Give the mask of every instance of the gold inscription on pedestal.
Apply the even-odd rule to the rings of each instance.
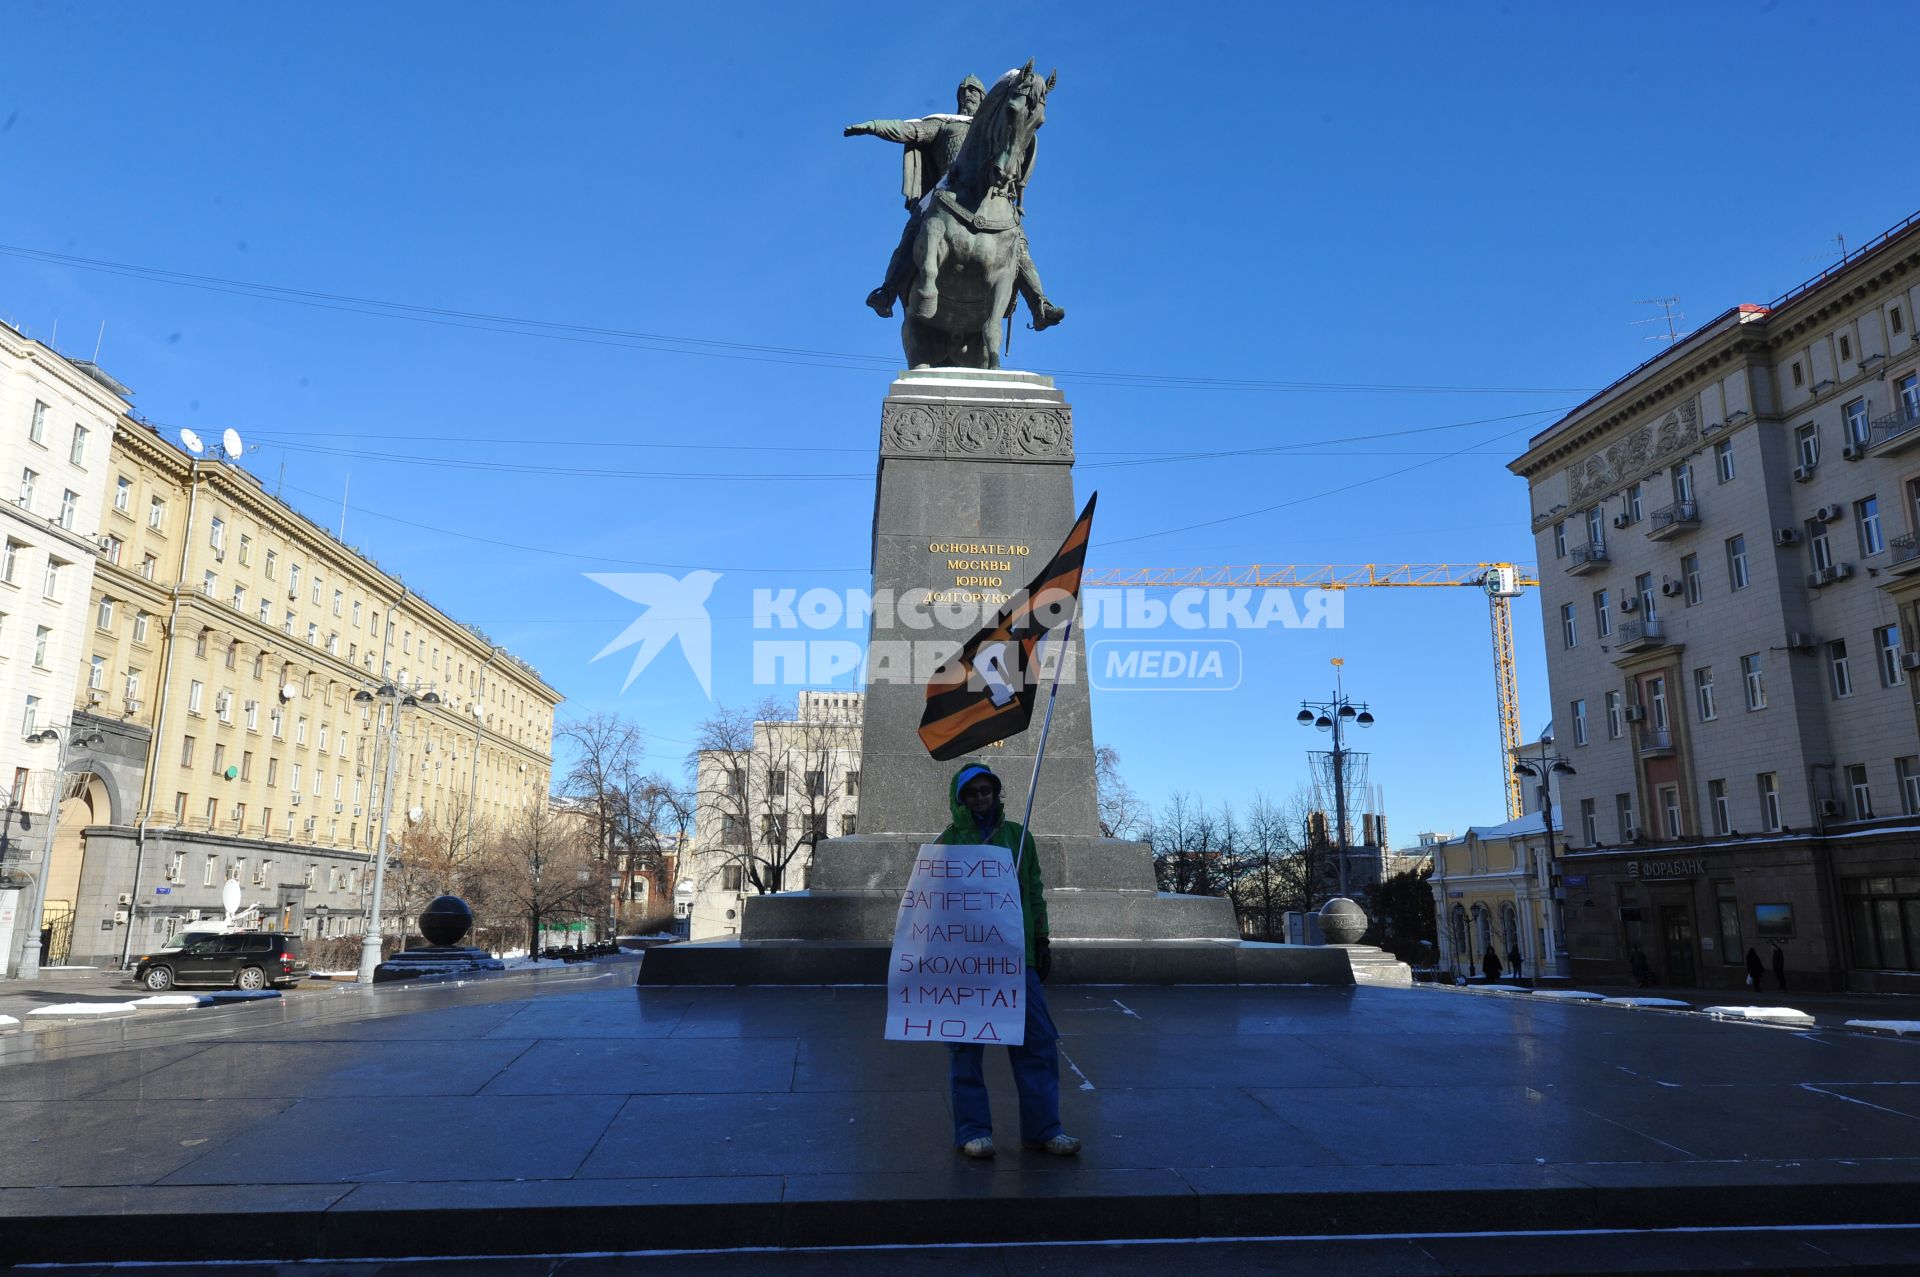
[[[1010,580],[1021,560],[1030,555],[1030,547],[1021,544],[980,541],[933,541],[928,544],[928,552],[942,559],[951,579],[931,591],[930,602],[1002,604],[1006,601]]]

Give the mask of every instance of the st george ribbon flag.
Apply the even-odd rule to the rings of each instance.
[[[1001,846],[924,844],[919,850],[899,907],[888,978],[885,1040],[1018,1045],[1024,1042],[1025,1006],[1024,928],[1019,889],[1010,851]]]
[[[1074,616],[1097,494],[1092,495],[1060,548],[1035,579],[1000,608],[992,623],[968,640],[957,655],[939,668],[927,685],[925,706],[919,736],[935,760],[952,760],[1027,730],[1038,698],[1036,650],[1047,633],[1069,626]]]

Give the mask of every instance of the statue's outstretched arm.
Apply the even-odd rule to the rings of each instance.
[[[914,145],[923,144],[932,140],[938,135],[940,126],[936,121],[877,119],[848,126],[843,130],[843,136],[875,136],[891,142]]]

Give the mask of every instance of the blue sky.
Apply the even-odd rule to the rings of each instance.
[[[627,659],[590,660],[635,610],[581,574],[660,564],[721,570],[713,596],[715,696],[750,702],[750,590],[864,583],[879,402],[898,359],[897,330],[861,307],[900,228],[896,149],[839,133],[851,121],[948,109],[961,74],[993,75],[1032,56],[1060,71],[1027,204],[1033,252],[1068,322],[1014,338],[1011,364],[1054,372],[1075,407],[1080,491],[1101,490],[1094,567],[1534,559],[1523,484],[1503,468],[1537,426],[1655,352],[1642,299],[1678,295],[1689,324],[1784,291],[1920,206],[1903,173],[1898,75],[1867,55],[1915,25],[1909,4],[1481,4],[924,6],[693,6],[327,5],[15,6],[0,93],[0,316],[85,357],[106,323],[102,358],[150,420],[214,435],[233,426],[257,447],[245,464],[311,516],[345,534],[428,596],[530,659],[569,697],[563,713],[618,709],[652,732],[657,763],[674,770],[708,704],[683,661],[659,660],[623,694]],[[1380,720],[1366,740],[1396,838],[1502,818],[1485,602],[1467,590],[1354,592],[1343,629],[1250,635],[1238,692],[1174,697],[1095,694],[1096,731],[1146,797],[1286,795],[1307,775],[1296,703],[1329,691],[1331,656]],[[1550,717],[1536,598],[1515,609],[1526,731]],[[460,313],[408,312],[83,266],[48,253]],[[1266,456],[1108,463],[1277,444],[1306,445]],[[470,317],[508,316],[612,331],[530,328]],[[1259,381],[1230,390],[1175,379]]]

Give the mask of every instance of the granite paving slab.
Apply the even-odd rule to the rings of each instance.
[[[91,1027],[0,1054],[0,1148],[24,1150],[0,1177],[1,1236],[24,1256],[51,1260],[350,1258],[383,1255],[767,1246],[1281,1235],[1297,1255],[1319,1235],[1614,1227],[1892,1222],[1911,1217],[1920,1174],[1919,1042],[1821,1030],[1793,1034],[1689,1017],[1396,989],[1063,986],[1048,992],[1063,1033],[1062,1117],[1087,1147],[1069,1160],[1021,1150],[1004,1054],[991,1051],[987,1074],[1003,1153],[988,1164],[965,1161],[952,1150],[944,1050],[878,1039],[880,992],[874,989],[621,987],[590,979],[305,999]],[[259,1209],[218,1211],[258,1182],[260,1150],[294,1150],[294,1168]],[[1180,1268],[1179,1247],[1160,1247],[1158,1262]]]

